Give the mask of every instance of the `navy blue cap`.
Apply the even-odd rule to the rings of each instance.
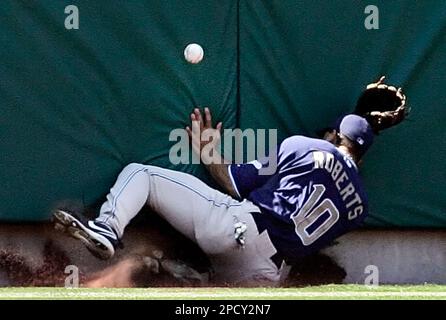
[[[351,114],[342,118],[339,127],[339,132],[358,145],[361,152],[365,153],[372,144],[374,139],[374,135],[373,131],[371,127],[366,119],[357,115]]]

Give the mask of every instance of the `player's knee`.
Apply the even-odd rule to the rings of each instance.
[[[145,168],[145,165],[138,163],[131,163],[127,165],[124,169],[124,170],[128,171],[132,171],[132,172],[140,170]]]
[[[151,165],[147,165],[138,163],[131,163],[129,164],[122,170],[128,173],[142,172],[149,173],[149,174],[152,173],[158,172],[163,169],[156,166]]]

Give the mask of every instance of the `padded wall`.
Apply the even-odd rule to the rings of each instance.
[[[197,105],[212,105],[216,120],[225,122],[225,127],[260,128],[278,128],[280,139],[292,134],[312,135],[335,120],[338,115],[352,110],[359,93],[366,84],[384,74],[388,75],[388,81],[404,87],[413,110],[410,120],[383,133],[365,158],[362,170],[370,197],[371,215],[367,222],[370,226],[446,227],[446,171],[442,160],[446,158],[444,126],[446,119],[446,2],[435,0],[377,0],[372,3],[380,9],[380,30],[364,29],[364,8],[371,3],[360,0],[288,0],[166,1],[144,0],[125,1],[3,0],[0,4],[2,15],[0,22],[0,181],[0,219],[4,221],[38,221],[47,219],[50,207],[59,199],[81,199],[88,205],[101,201],[123,166],[133,161],[154,164],[189,172],[209,181],[202,167],[195,165],[172,166],[167,157],[173,142],[168,141],[170,130],[186,126],[190,110]],[[182,57],[184,47],[191,42],[201,43],[205,50],[205,60],[197,65],[187,64]],[[80,30],[66,30],[64,8],[71,4],[77,5],[80,11]]]
[[[173,143],[168,140],[170,131],[175,128],[183,128],[188,122],[189,113],[195,105],[212,105],[216,119],[224,121],[227,126],[235,125],[236,91],[236,3],[231,1],[107,1],[1,0],[0,5],[2,16],[0,23],[0,148],[1,152],[0,171],[0,219],[8,221],[31,221],[48,219],[50,207],[59,199],[83,199],[85,204],[91,204],[103,198],[123,166],[130,162],[149,163],[182,170],[206,178],[203,168],[196,165],[171,165],[168,158],[169,150]],[[190,42],[200,43],[204,47],[205,59],[198,65],[187,64],[183,56],[183,48]],[[66,16],[65,7],[71,4],[78,5],[80,17],[79,30],[66,30],[64,24]]]

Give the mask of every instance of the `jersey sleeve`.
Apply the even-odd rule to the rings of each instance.
[[[271,170],[266,170],[270,165],[270,158],[266,158],[261,160],[255,160],[251,162],[243,164],[233,164],[228,166],[228,173],[231,180],[233,186],[239,198],[243,199],[247,197],[250,193],[252,191],[260,187],[268,181],[271,177]],[[276,169],[277,168],[273,168],[275,174]]]
[[[233,164],[228,167],[228,173],[235,191],[240,198],[247,198],[252,191],[262,186],[274,175],[279,171],[286,169],[287,165],[292,164],[301,151],[306,148],[307,143],[304,136],[293,136],[284,140],[276,151],[271,154],[267,157],[244,164]]]

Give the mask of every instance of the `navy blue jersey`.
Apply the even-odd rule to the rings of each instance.
[[[296,259],[319,250],[329,244],[337,237],[359,226],[367,215],[368,200],[358,173],[358,169],[352,159],[340,152],[334,145],[327,141],[300,136],[293,136],[281,142],[276,159],[277,166],[272,174],[261,174],[272,170],[261,171],[265,168],[272,165],[272,158],[239,165],[229,165],[229,173],[235,188],[241,198],[249,199],[261,209],[262,213],[253,215],[261,232],[266,229],[271,239],[279,253],[289,260]]]

